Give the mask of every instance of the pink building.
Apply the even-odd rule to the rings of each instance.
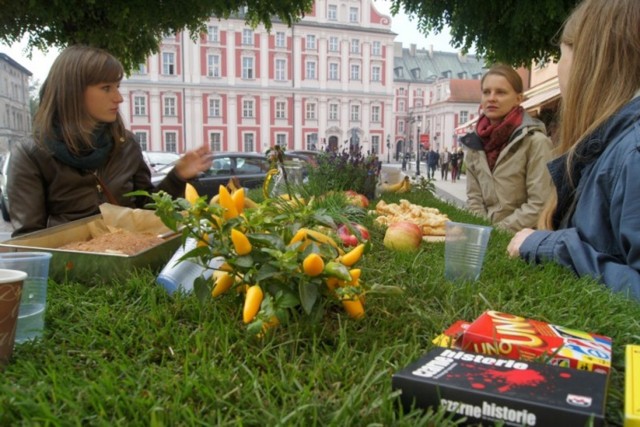
[[[206,143],[215,151],[263,151],[276,143],[291,149],[345,148],[349,145],[359,145],[364,150],[388,156],[387,142],[392,153],[409,146],[402,143],[412,138],[411,127],[416,116],[422,117],[429,134],[439,128],[444,142],[449,111],[442,111],[442,119],[429,115],[432,107],[440,111],[439,103],[450,103],[446,87],[453,79],[476,78],[482,66],[473,56],[471,61],[455,53],[431,52],[431,56],[414,51],[414,56],[425,57],[416,64],[404,56],[402,47],[394,42],[395,34],[391,30],[391,18],[378,13],[372,1],[318,0],[311,12],[291,28],[275,21],[269,33],[262,27],[252,29],[246,25],[242,16],[226,20],[211,19],[207,25],[208,31],[193,41],[189,34],[181,33],[165,37],[158,53],[153,55],[120,85],[125,100],[121,109],[126,122],[139,139],[144,149],[181,152]],[[442,55],[456,57],[457,66],[447,59]],[[452,75],[445,75],[439,63],[443,64]],[[472,110],[466,103],[461,108]]]

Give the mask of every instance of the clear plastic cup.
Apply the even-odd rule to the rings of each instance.
[[[484,258],[492,227],[486,226],[453,222],[446,222],[445,251],[445,279],[452,281],[474,281],[479,278],[482,268]]]
[[[18,270],[27,273],[27,277],[24,282],[14,342],[19,343],[41,337],[44,329],[48,277],[50,261],[52,254],[48,252],[11,252],[9,253],[0,253],[0,268],[5,269]]]

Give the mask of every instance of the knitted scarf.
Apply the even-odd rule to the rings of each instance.
[[[105,164],[114,146],[114,141],[107,125],[100,125],[93,131],[92,136],[93,148],[84,150],[79,156],[70,152],[65,142],[62,140],[61,133],[56,128],[56,137],[51,139],[47,137],[44,141],[45,146],[51,151],[56,159],[65,164],[80,170],[96,170]]]
[[[523,108],[519,106],[510,111],[500,123],[496,124],[491,124],[489,119],[483,114],[479,119],[476,128],[476,132],[480,138],[484,149],[489,167],[492,172],[495,168],[495,164],[500,153],[508,143],[513,132],[522,124],[524,112]]]

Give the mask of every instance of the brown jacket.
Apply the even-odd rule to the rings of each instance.
[[[11,219],[14,229],[13,236],[31,232],[73,221],[99,213],[99,205],[108,201],[93,171],[80,170],[64,164],[55,159],[50,152],[32,140],[26,140],[14,146],[11,152],[7,189]],[[121,206],[141,208],[149,202],[149,198],[135,197],[124,197],[126,193],[137,190],[145,190],[151,192],[163,190],[176,197],[183,196],[185,184],[173,171],[154,189],[150,179],[150,171],[143,158],[140,146],[130,134],[126,141],[114,150],[106,165],[95,172],[102,180]]]
[[[544,124],[525,113],[522,125],[513,133],[507,146],[501,151],[493,171],[489,169],[487,159],[478,136],[474,133],[466,135],[461,142],[468,148],[465,160],[467,179],[467,205],[470,210],[488,219],[498,227],[515,231],[525,228],[535,228],[540,213],[547,199],[554,190],[546,165],[552,158],[552,142],[546,135]]]

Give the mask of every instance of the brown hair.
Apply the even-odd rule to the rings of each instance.
[[[34,138],[41,144],[45,138],[55,138],[58,134],[65,142],[72,153],[77,154],[87,148],[92,147],[91,135],[97,124],[95,120],[88,114],[84,104],[84,94],[87,87],[91,85],[119,82],[123,76],[123,67],[117,59],[105,50],[87,46],[75,45],[63,50],[54,62],[40,91],[40,103],[34,118]],[[115,122],[110,124],[111,132],[117,144],[124,140],[125,128],[119,112]]]
[[[483,85],[486,77],[490,75],[495,75],[504,77],[509,83],[515,91],[516,93],[521,94],[523,93],[523,84],[521,76],[510,66],[503,64],[495,64],[484,74],[481,80],[481,88]]]
[[[584,0],[573,12],[565,23],[560,42],[572,49],[573,57],[561,105],[558,154],[568,154],[566,166],[570,171],[577,144],[601,125],[618,110],[633,98],[640,85],[640,0]],[[557,206],[557,195],[554,193],[539,221],[539,228],[552,228],[552,218]]]

